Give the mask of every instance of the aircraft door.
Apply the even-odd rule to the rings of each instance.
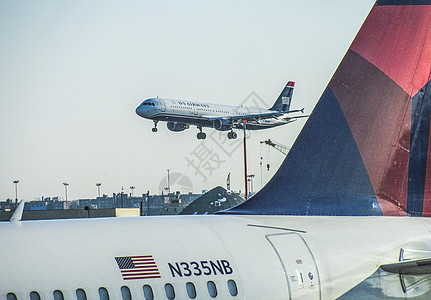
[[[164,112],[166,111],[166,106],[164,100],[160,99],[158,99],[160,104],[161,111]]]
[[[308,246],[301,236],[295,233],[290,233],[288,234],[281,234],[267,235],[266,238],[272,246],[281,263],[286,277],[290,299],[320,299],[320,282],[318,270],[313,256]]]

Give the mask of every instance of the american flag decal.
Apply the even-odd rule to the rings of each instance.
[[[152,256],[153,255],[147,255],[143,256],[137,256],[119,257],[115,257],[115,259],[121,272],[122,276],[124,280],[145,279],[161,278],[161,276],[157,266]]]

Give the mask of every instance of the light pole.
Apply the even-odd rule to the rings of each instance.
[[[102,183],[96,183],[96,185],[98,189],[98,196],[100,199],[100,185],[101,187]]]
[[[244,171],[245,189],[245,200],[248,200],[248,185],[247,178],[248,180],[247,171],[247,162],[246,151],[247,153],[246,146],[246,128],[247,120],[243,120],[244,137],[243,140],[244,158]]]
[[[131,192],[131,197],[133,197],[133,190],[136,188],[134,186],[130,186]]]
[[[124,192],[124,188],[122,185],[121,190],[121,195],[120,193],[121,197],[121,208],[124,208],[124,203],[123,196]]]
[[[168,197],[171,197],[169,196],[170,194],[170,171],[171,170],[167,169],[167,180],[168,188],[167,186],[168,190]]]
[[[20,180],[14,180],[13,182],[15,185],[15,192],[16,196],[15,201],[15,207],[17,207],[18,197],[18,192],[17,194],[18,188],[18,186],[17,188],[19,181]]]
[[[68,208],[68,201],[67,192],[67,188],[69,185],[68,183],[64,182],[63,184],[65,188],[65,196],[66,204],[66,208]]]

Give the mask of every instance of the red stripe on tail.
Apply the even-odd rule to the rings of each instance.
[[[378,6],[374,7],[352,44],[350,49],[358,53],[378,68],[394,81],[411,96],[415,95],[430,79],[430,72],[429,63],[431,60],[431,32],[429,32],[429,25],[431,22],[431,5],[415,5],[413,6]],[[401,48],[400,45],[408,45]]]

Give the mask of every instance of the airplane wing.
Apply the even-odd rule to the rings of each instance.
[[[280,118],[281,116],[281,120],[287,121],[300,118],[308,117],[309,115],[292,116],[288,116],[289,114],[294,113],[300,112],[303,113],[304,109],[304,108],[300,110],[292,110],[287,112],[275,111],[270,111],[258,114],[243,115],[224,117],[222,117],[224,119],[232,121],[232,123],[241,123],[244,121],[250,122],[251,121],[258,121],[266,119],[276,118]],[[209,118],[209,120],[213,120],[221,118],[220,117],[211,117],[213,118]]]

